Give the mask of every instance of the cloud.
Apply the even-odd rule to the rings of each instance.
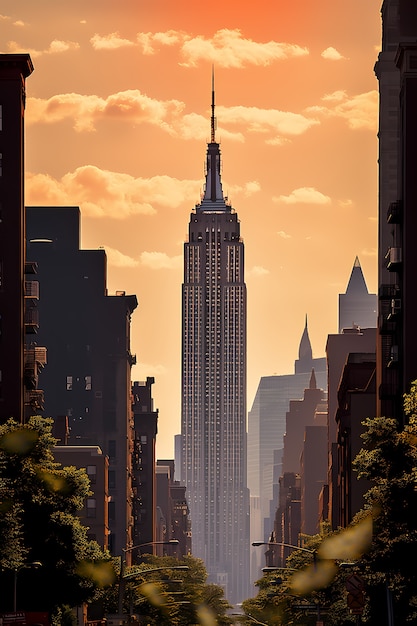
[[[133,123],[146,123],[154,125],[172,136],[187,140],[206,140],[208,132],[208,118],[195,113],[184,113],[185,104],[177,100],[159,100],[151,98],[138,90],[129,90],[109,95],[106,99],[95,95],[85,95],[74,93],[58,94],[48,99],[29,98],[27,103],[26,124],[42,123],[49,124],[70,120],[75,130],[79,132],[93,131],[100,120],[106,119],[123,120]],[[303,134],[313,126],[320,123],[317,119],[296,113],[282,111],[274,109],[262,109],[255,107],[234,106],[217,108],[218,115],[222,122],[222,126],[218,133],[219,137],[244,143],[246,133],[264,133],[266,143],[280,144],[292,137]]]
[[[216,63],[216,67],[228,67],[241,68],[247,65],[267,66],[276,61],[296,57],[309,55],[309,49],[293,44],[271,41],[263,43],[244,38],[240,30],[220,29],[210,38],[199,36],[193,37],[184,42],[181,49],[181,54],[185,61],[181,64],[187,67],[196,67],[200,61]]]
[[[377,255],[377,249],[375,248],[366,248],[361,251],[361,256],[376,257]]]
[[[267,275],[270,273],[269,270],[261,266],[253,266],[250,270],[246,272],[247,277],[253,276],[254,277],[258,277]]]
[[[327,205],[331,203],[331,199],[314,188],[312,187],[303,187],[293,190],[288,196],[282,195],[273,198],[273,202],[284,204],[304,204]]]
[[[167,368],[161,364],[151,364],[142,362],[138,362],[132,369],[132,380],[137,381],[145,381],[147,377],[152,376],[159,377],[167,374],[168,372]]]
[[[137,90],[129,90],[109,95],[106,99],[93,95],[84,95],[73,93],[55,95],[47,100],[36,98],[29,98],[27,108],[27,123],[55,123],[66,120],[74,120],[74,128],[78,131],[89,131],[94,130],[96,121],[106,118],[123,119],[136,122],[147,122],[169,130],[168,118],[176,118],[182,111],[184,104],[176,100],[160,101],[148,97]]]
[[[124,254],[118,250],[106,245],[102,247],[105,249],[109,267],[110,266],[122,268],[134,268],[139,265],[139,261],[131,257]]]
[[[156,207],[163,208],[176,208],[186,203],[192,197],[199,197],[201,181],[180,180],[166,176],[156,176],[148,179],[140,178],[135,178],[127,174],[103,170],[91,165],[86,165],[78,168],[74,171],[66,174],[59,180],[44,174],[34,174],[28,173],[26,177],[26,203],[33,205],[79,205],[86,216],[93,217],[105,217],[117,219],[125,219],[133,215],[151,215],[156,213]]]
[[[284,231],[277,231],[277,233],[280,237],[284,239],[288,239],[292,238],[292,236]]]
[[[162,32],[150,33],[152,32],[144,33],[137,33],[137,43],[142,49],[143,54],[148,55],[156,54],[161,46],[172,46],[177,44],[181,45],[182,42],[186,41],[190,37],[185,33],[180,31],[170,30],[163,33]]]
[[[116,32],[105,35],[95,34],[90,41],[94,49],[98,51],[136,45],[140,47],[144,55],[153,55],[159,52],[162,47],[168,47],[177,46],[182,60],[180,64],[185,67],[195,67],[201,62],[210,62],[215,63],[217,67],[242,68],[248,65],[267,66],[274,62],[296,57],[308,56],[309,52],[307,48],[295,44],[272,41],[266,42],[258,42],[244,37],[239,29],[220,29],[214,33],[212,37],[205,37],[201,35],[192,36],[182,31],[170,30],[163,32],[141,32],[137,34],[136,41],[123,38]]]
[[[245,197],[249,197],[258,192],[261,191],[261,187],[258,181],[248,181],[245,185],[241,186],[237,185],[232,185],[227,189],[227,194],[234,197],[242,193]]]
[[[334,61],[344,60],[346,58],[333,47],[329,47],[322,51],[321,56],[323,58],[327,60]]]
[[[130,47],[135,45],[134,42],[127,39],[121,38],[118,32],[114,32],[107,35],[103,36],[96,34],[89,40],[95,50],[112,50],[124,47]]]
[[[147,252],[145,251],[141,253],[140,258],[141,265],[153,270],[168,269],[178,269],[182,268],[183,260],[182,255],[170,257],[164,252]]]
[[[56,39],[56,40],[51,41],[48,48],[41,50],[31,49],[25,46],[21,46],[18,42],[13,41],[9,41],[7,45],[9,53],[29,53],[32,58],[36,58],[42,55],[49,54],[58,54],[79,49],[80,47],[77,42],[69,41],[65,41]]]
[[[286,112],[275,109],[262,109],[255,107],[234,106],[230,107],[217,107],[217,113],[223,125],[233,124],[242,125],[248,132],[259,133],[273,133],[273,139],[301,135],[315,125],[320,123],[317,119],[309,118],[298,113]]]
[[[350,199],[340,199],[338,202],[339,206],[340,206],[343,208],[349,208],[353,206],[354,204],[352,200]]]
[[[345,91],[337,91],[332,94],[326,95],[322,98],[323,102],[329,102],[330,106],[316,106],[306,109],[307,114],[322,115],[328,117],[335,117],[343,119],[347,122],[349,127],[354,130],[364,129],[376,131],[377,127],[378,119],[379,95],[377,90],[373,90],[368,92],[349,97]]]

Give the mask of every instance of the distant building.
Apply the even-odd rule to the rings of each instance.
[[[326,347],[328,371],[328,421],[327,425],[328,455],[328,482],[329,490],[328,494],[329,502],[328,518],[334,528],[336,528],[339,520],[339,503],[337,486],[339,478],[339,458],[337,424],[336,416],[339,405],[338,399],[339,387],[345,365],[351,353],[375,353],[377,329],[373,328],[364,329],[353,328],[344,330],[341,334],[329,334]],[[375,399],[374,414],[376,409],[376,401]],[[363,415],[364,419],[370,415]]]
[[[417,4],[411,0],[384,0],[382,7],[382,47],[375,69],[379,84],[380,105],[379,110],[379,217],[378,221],[379,233],[379,312],[377,356],[377,414],[403,420],[403,393],[409,391],[411,382],[417,379],[417,324],[417,300],[415,296],[415,282],[417,263],[417,248],[415,238],[417,223],[416,205],[417,199],[417,179],[415,175],[415,166],[417,155],[417,124],[414,112],[417,106],[416,86],[417,82]]]
[[[134,382],[132,388],[134,429],[133,440],[132,469],[133,512],[134,522],[132,533],[132,546],[147,544],[138,551],[132,550],[132,560],[134,564],[143,553],[155,554],[156,526],[156,441],[158,422],[158,410],[155,410],[152,394],[153,377],[148,377],[145,382]]]
[[[265,376],[261,378],[258,387],[251,409],[248,414],[248,485],[252,496],[259,496],[261,500],[261,509],[263,518],[269,517],[269,504],[273,494],[273,482],[274,450],[283,450],[283,444],[286,427],[286,416],[291,400],[302,399],[305,389],[309,387],[312,369],[314,367],[316,383],[319,388],[326,389],[327,383],[326,358],[313,358],[306,320],[300,343],[299,356],[294,368],[297,373],[284,375]]]
[[[79,513],[82,523],[89,528],[88,538],[97,542],[103,549],[107,549],[110,531],[108,521],[108,505],[109,501],[108,486],[108,459],[98,446],[55,446],[53,452],[55,460],[65,467],[72,466],[85,469],[90,481],[91,494],[86,500],[83,508]]]
[[[184,278],[182,292],[182,461],[181,478],[186,487],[192,525],[192,554],[204,560],[211,582],[221,584],[229,601],[236,604],[249,596],[249,496],[246,471],[246,287],[244,279],[244,245],[240,235],[240,224],[237,215],[222,192],[220,147],[215,138],[214,89],[212,95],[211,140],[207,147],[206,175],[205,188],[201,201],[190,215],[188,240],[184,246]]]
[[[174,480],[175,469],[173,460],[158,460],[156,469],[157,491],[157,506],[159,513],[159,521],[163,523],[164,527],[157,530],[158,536],[160,540],[167,541],[174,540],[178,541],[178,546],[157,546],[157,553],[160,554],[166,553],[174,555],[179,558],[191,553],[191,525],[188,504],[186,498],[186,487]]]
[[[98,445],[109,459],[109,525],[111,532],[108,544],[113,554],[121,554],[124,547],[131,545],[134,520],[133,512],[131,452],[132,448],[133,422],[130,372],[135,358],[130,352],[130,326],[131,316],[137,305],[136,296],[121,291],[112,296],[107,295],[106,278],[106,256],[104,250],[80,250],[80,212],[78,207],[27,207],[26,216],[27,255],[38,265],[38,277],[42,295],[38,305],[41,322],[36,339],[48,348],[48,366],[42,374],[42,385],[45,392],[45,414],[54,417],[68,416],[69,434],[68,445]]]
[[[345,364],[338,391],[338,408],[336,414],[338,453],[338,477],[335,498],[338,504],[335,508],[338,517],[334,521],[334,526],[347,527],[351,522],[355,514],[364,507],[365,503],[363,496],[371,487],[371,482],[359,478],[353,470],[353,462],[363,445],[361,436],[365,429],[362,423],[368,417],[374,417],[376,401],[375,394],[375,353],[354,353],[349,355]]]
[[[356,257],[352,270],[345,294],[339,294],[339,333],[345,328],[359,327],[362,328],[376,328],[377,324],[377,295],[369,293],[358,257]]]

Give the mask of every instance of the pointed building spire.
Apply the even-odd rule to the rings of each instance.
[[[346,293],[359,295],[364,294],[368,294],[368,290],[363,274],[360,262],[358,256],[356,256],[353,266],[350,278],[347,286]]]
[[[212,69],[212,90],[210,127],[211,125],[210,142],[207,148],[206,171],[206,179],[204,192],[201,204],[197,208],[197,210],[208,211],[225,211],[231,208],[226,203],[223,193],[221,179],[221,158],[219,145],[216,141],[215,132],[216,134],[215,99],[214,76],[214,66]]]
[[[311,389],[317,389],[317,384],[316,379],[315,372],[314,368],[312,368],[310,380],[309,387]]]
[[[308,332],[308,324],[307,315],[306,313],[305,321],[305,325],[303,333],[301,339],[299,347],[299,361],[312,361],[312,350]]]
[[[215,143],[216,120],[215,115],[215,99],[214,78],[214,64],[212,67],[212,102],[211,107],[212,111],[211,120],[211,143]]]

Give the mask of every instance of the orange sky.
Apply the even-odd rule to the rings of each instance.
[[[157,451],[160,458],[173,457],[173,436],[180,430],[180,368],[182,253],[190,212],[199,199],[204,179],[205,152],[210,130],[211,68],[215,65],[217,133],[223,155],[223,187],[239,216],[245,245],[248,298],[248,406],[250,410],[260,376],[292,372],[307,312],[314,357],[324,356],[327,334],[337,332],[337,295],[345,290],[355,256],[359,256],[370,291],[376,292],[377,200],[377,83],[373,70],[380,44],[380,0],[260,0],[256,2],[167,0],[2,0],[0,11],[0,52],[30,52],[36,70],[27,82],[26,137],[26,204],[31,205],[79,205],[82,212],[82,240],[84,248],[104,247],[108,254],[108,293],[121,290],[138,295],[139,305],[132,318],[132,349],[139,363],[133,369],[133,381],[155,375],[154,398],[160,413]]]

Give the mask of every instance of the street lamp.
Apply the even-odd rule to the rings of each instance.
[[[13,612],[16,613],[17,611],[17,580],[19,572],[23,569],[28,569],[32,568],[37,569],[42,566],[42,562],[36,561],[35,562],[27,563],[23,564],[18,567],[14,569],[14,574],[13,597]]]
[[[123,556],[121,556],[120,571],[119,579],[118,602],[118,611],[120,615],[123,613],[124,585],[124,582],[127,577],[124,574],[124,563]],[[127,547],[121,549],[125,554],[134,550],[139,549],[143,547],[153,545],[178,545],[180,540],[174,539],[170,540],[160,541],[151,541],[136,545]]]

